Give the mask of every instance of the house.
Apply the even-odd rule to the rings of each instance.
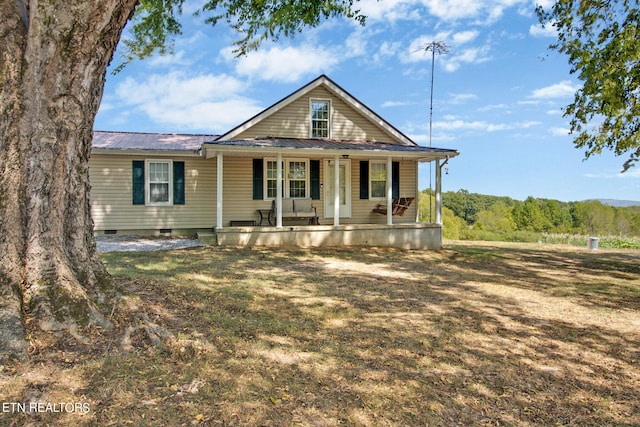
[[[156,134],[95,131],[90,162],[92,188],[91,203],[95,234],[193,234],[221,245],[365,245],[439,249],[442,243],[440,190],[442,165],[459,154],[456,150],[420,146],[326,76],[322,75],[223,135]],[[436,223],[417,223],[418,169],[419,162],[435,162],[436,180]]]

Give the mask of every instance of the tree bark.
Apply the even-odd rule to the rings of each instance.
[[[88,163],[94,122],[103,92],[106,71],[126,23],[133,14],[137,0],[107,0],[93,1],[71,0],[0,0],[0,194],[0,360],[9,357],[23,357],[27,346],[24,322],[29,321],[44,330],[67,329],[78,324],[96,324],[108,328],[109,323],[99,310],[111,288],[109,276],[97,256],[90,213],[90,189]]]

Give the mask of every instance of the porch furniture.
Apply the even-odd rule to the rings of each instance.
[[[257,209],[259,216],[259,226],[262,226],[264,221],[267,221],[268,225],[271,226],[273,225],[271,221],[271,215],[272,209]]]
[[[404,197],[400,198],[394,198],[392,201],[392,215],[395,216],[404,216],[404,215],[412,203],[414,199],[413,197]],[[373,211],[375,213],[387,215],[387,204],[386,203],[382,204],[377,204]]]
[[[299,199],[284,198],[282,201],[282,219],[306,219],[309,221],[309,225],[318,225],[318,218],[316,209],[312,204],[311,198]],[[272,208],[268,218],[269,220],[269,224],[271,224],[271,218],[277,218],[276,203],[275,199],[272,203]]]

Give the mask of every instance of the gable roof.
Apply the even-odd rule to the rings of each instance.
[[[216,139],[218,135],[196,134],[180,134],[158,133],[125,132],[103,131],[99,131],[93,130],[92,149],[113,150],[158,150],[187,151],[191,152],[200,150],[203,143]]]
[[[264,110],[241,124],[218,137],[216,141],[228,140],[232,140],[240,134],[293,102],[309,93],[318,87],[322,86],[337,96],[364,116],[392,139],[401,141],[404,145],[418,146],[415,142],[376,113],[324,74]]]

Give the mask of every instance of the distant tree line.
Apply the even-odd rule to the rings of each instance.
[[[566,202],[528,197],[524,202],[507,197],[476,194],[463,189],[456,192],[444,192],[442,196],[443,210],[444,234],[446,238],[457,239],[481,239],[489,235],[516,236],[538,235],[542,233],[601,236],[640,237],[640,206],[620,207],[609,206],[598,201]],[[433,206],[435,199],[428,189],[421,192],[419,206],[421,221],[428,221],[435,211],[429,212],[429,201]]]

